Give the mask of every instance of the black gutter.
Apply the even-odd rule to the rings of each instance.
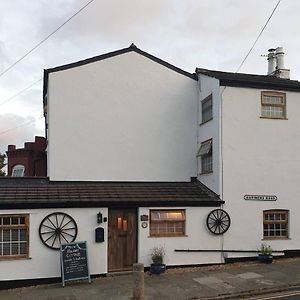
[[[115,207],[125,208],[146,207],[163,207],[161,206],[175,207],[179,206],[184,207],[220,207],[225,201],[215,201],[211,200],[195,201],[182,200],[178,201],[166,201],[162,200],[148,201],[133,201],[135,200],[127,201],[101,201],[97,201],[77,201],[51,202],[47,201],[43,202],[34,202],[26,201],[18,203],[15,202],[7,203],[0,202],[0,209],[29,209],[52,208],[79,208],[102,207],[106,207],[110,208]]]

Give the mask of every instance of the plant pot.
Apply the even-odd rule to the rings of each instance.
[[[150,269],[150,273],[152,274],[156,274],[158,275],[165,272],[166,270],[166,265],[164,264],[151,264]]]
[[[268,264],[272,263],[273,259],[273,256],[271,255],[267,255],[259,254],[258,257],[258,261],[260,261],[262,263]]]

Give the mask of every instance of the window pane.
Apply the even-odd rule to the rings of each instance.
[[[19,239],[19,230],[17,229],[13,229],[15,230],[11,230],[11,241],[18,241]]]
[[[12,243],[11,246],[11,255],[18,255],[19,253],[19,243]]]
[[[212,119],[212,95],[209,96],[209,97],[202,101],[202,123],[208,121],[208,120]]]
[[[5,242],[10,241],[10,230],[3,230],[3,241]]]
[[[3,225],[10,225],[10,217],[4,217],[3,220]]]
[[[27,254],[27,243],[25,242],[21,243],[20,244],[20,255],[24,255]]]
[[[10,244],[8,243],[3,243],[3,255],[10,255]]]

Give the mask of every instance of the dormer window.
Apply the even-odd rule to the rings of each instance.
[[[25,167],[22,165],[15,165],[13,168],[12,173],[12,177],[23,177],[25,172]]]
[[[264,91],[261,95],[261,117],[263,118],[280,119],[286,119],[286,95],[285,93],[275,92],[268,92]]]

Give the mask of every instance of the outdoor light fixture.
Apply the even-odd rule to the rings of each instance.
[[[102,214],[100,211],[97,215],[97,222],[98,224],[102,223],[103,219],[102,218]]]

